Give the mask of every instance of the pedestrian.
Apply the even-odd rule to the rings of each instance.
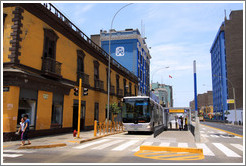
[[[183,129],[183,117],[181,117],[181,129]]]
[[[28,132],[29,132],[30,120],[29,121],[28,116],[26,113],[24,116],[25,123],[24,121],[24,125],[23,135],[22,142],[22,146],[25,145],[25,141],[28,140],[28,143],[30,146],[31,142],[29,139]]]
[[[187,130],[188,124],[187,117],[185,117],[185,130]]]
[[[25,122],[24,118],[21,118],[20,127],[17,133],[19,134],[17,135],[21,134],[21,140],[23,140],[23,132],[25,127],[24,124],[25,126],[24,122]],[[23,147],[23,142],[21,144]]]
[[[178,120],[179,128],[180,132],[181,130],[181,116]]]

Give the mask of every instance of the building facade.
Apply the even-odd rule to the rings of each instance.
[[[224,120],[224,111],[229,110],[235,109],[233,104],[227,104],[227,99],[234,99],[233,92],[233,88],[234,86],[236,97],[236,101],[235,99],[237,109],[243,109],[243,10],[238,11],[231,11],[229,19],[225,18],[225,20],[220,27],[215,38],[210,50],[211,56],[212,77],[213,91],[213,104],[214,112],[221,115],[217,118],[220,120]]]
[[[154,94],[159,98],[160,101],[160,105],[161,104],[166,107],[173,107],[173,93],[172,86],[164,84],[154,83],[151,84],[151,89],[152,89]]]
[[[198,111],[201,113],[206,113],[207,117],[209,113],[212,115],[213,115],[213,92],[211,91],[207,91],[207,92],[202,94],[198,94],[197,99],[197,103]],[[193,110],[195,110],[195,106],[194,101],[193,99],[190,103],[190,108]],[[204,115],[205,117],[205,114]]]
[[[78,104],[79,97],[74,94],[74,88],[79,86],[79,78],[82,78],[82,84],[83,88],[88,88],[88,96],[81,96],[81,130],[88,130],[93,129],[94,120],[104,121],[106,117],[107,89],[108,54],[102,48],[97,45],[51,4],[46,3],[42,4],[36,3],[3,3],[3,13],[4,17],[3,24],[4,35],[3,33],[3,111],[3,132],[4,140],[12,140],[16,139],[15,133],[18,128],[21,117],[25,114],[29,114],[30,124],[30,136],[34,137],[42,135],[47,135],[65,132],[69,132],[77,128],[78,118]],[[120,101],[123,96],[136,95],[138,92],[138,80],[136,76],[113,59],[111,63],[111,70],[110,103],[117,102],[120,106]]]
[[[138,29],[132,30],[134,29],[126,29],[122,31],[117,31],[113,29],[109,32],[100,30],[100,35],[92,35],[91,37],[94,42],[100,44],[103,49],[107,52],[109,52],[109,37],[111,32],[111,56],[115,59],[126,68],[132,72],[138,77],[138,81],[139,93],[141,95],[148,95],[149,97],[150,81],[150,61],[151,57],[149,51],[149,50],[145,41],[145,38],[142,37]]]

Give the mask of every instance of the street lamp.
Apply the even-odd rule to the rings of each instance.
[[[222,78],[226,78],[231,85],[232,86],[233,94],[234,104],[235,116],[235,120],[234,125],[237,119],[236,106],[236,102],[235,89],[231,81],[226,77],[219,76],[214,74],[213,76],[216,77]]]
[[[109,108],[110,92],[110,65],[111,49],[111,32],[114,20],[117,14],[124,8],[134,3],[130,3],[126,5],[125,5],[118,10],[113,17],[112,21],[111,22],[111,27],[109,31],[110,36],[109,37],[109,51],[108,66],[108,95],[107,110],[107,117],[106,121],[107,120],[106,122],[108,123],[109,119]]]
[[[163,68],[160,68],[156,70],[152,73],[152,80],[151,78],[152,82],[153,84],[153,78],[154,74],[161,70],[166,69],[170,68],[168,67],[170,66],[167,66]]]

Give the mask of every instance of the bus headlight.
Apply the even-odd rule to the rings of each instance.
[[[147,127],[147,129],[150,129],[151,128],[149,124]]]

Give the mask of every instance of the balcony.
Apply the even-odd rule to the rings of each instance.
[[[61,64],[63,64],[59,62],[52,58],[47,57],[43,57],[42,60],[42,70],[44,75],[55,78],[59,78],[63,77],[61,75]]]
[[[110,86],[110,93],[111,95],[115,95],[115,86]]]
[[[104,82],[98,79],[95,79],[94,81],[94,85],[96,89],[100,90],[104,90]]]
[[[77,74],[77,81],[79,84],[79,78],[82,78],[82,86],[90,86],[89,83],[89,75],[88,75],[83,72],[78,71]]]
[[[123,97],[123,89],[117,89],[117,96],[119,97]]]

